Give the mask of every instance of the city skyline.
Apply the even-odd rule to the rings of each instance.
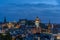
[[[0,40],[60,40],[60,0],[0,0]]]

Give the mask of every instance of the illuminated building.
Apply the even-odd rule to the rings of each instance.
[[[48,27],[48,31],[47,29],[48,33],[51,33],[52,25],[51,25],[49,20]]]
[[[5,23],[1,25],[3,26],[1,27],[6,27],[8,25]]]
[[[32,32],[34,34],[37,32],[35,27],[34,29],[33,27]]]
[[[14,27],[14,23],[13,25],[10,21],[7,25],[9,29],[10,28]]]
[[[35,21],[35,25],[38,29],[40,22],[40,21],[38,17],[36,17]]]
[[[1,25],[3,29],[4,28],[7,28],[7,21],[5,16],[4,19],[4,20]]]
[[[18,23],[21,25],[26,25],[27,21],[27,19],[20,19]]]
[[[50,23],[50,21],[49,21],[48,26],[43,23],[41,23],[41,20],[37,16],[35,20],[26,20],[26,19],[22,19],[19,22],[14,21],[14,22],[8,22],[8,23],[4,23],[4,24],[2,24],[2,27],[7,26],[8,28],[7,28],[9,32],[12,32],[10,33],[11,35],[15,35],[15,36],[12,36],[12,40],[15,40],[15,37],[17,34],[20,34],[22,37],[26,37],[27,36],[28,37],[28,35],[30,35],[30,34],[36,34],[37,35],[39,34],[40,35],[42,32],[43,34],[49,34],[52,33],[52,30],[50,30],[54,28],[54,25]],[[37,38],[38,40],[40,40],[41,37],[40,36],[36,36],[34,35],[35,38]],[[5,32],[5,30],[2,28],[2,32]],[[59,39],[60,38],[60,36],[57,36],[56,38]],[[6,22],[6,18],[5,19],[4,22]],[[28,27],[26,25],[28,25]],[[28,23],[27,22],[28,22]],[[26,24],[27,23],[27,24]],[[7,25],[6,25],[7,24]]]
[[[16,24],[16,28],[20,28],[20,24]]]
[[[40,24],[41,22],[38,17],[36,17],[35,22],[35,28],[33,28],[33,33],[41,33],[41,28]]]
[[[59,33],[54,37],[58,40],[60,40],[60,33]]]

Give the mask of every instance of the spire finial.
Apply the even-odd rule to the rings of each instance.
[[[4,23],[6,23],[6,17],[4,17]]]

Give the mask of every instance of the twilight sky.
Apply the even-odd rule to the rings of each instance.
[[[49,18],[52,21],[52,23],[60,23],[59,21],[60,21],[60,6],[56,6],[60,4],[60,0],[0,0],[0,21],[2,21],[4,16],[6,16],[8,21],[18,20],[19,18],[28,18],[29,19],[30,18],[30,19],[34,19],[36,16],[39,16],[41,18],[42,21],[46,23],[46,22],[48,22]],[[29,5],[26,5],[26,6],[21,6],[21,4],[29,4]],[[42,6],[42,5],[39,5],[37,6],[37,4],[42,4],[43,3],[44,5]],[[34,5],[32,6],[30,4],[34,4]],[[51,6],[54,6],[54,7],[51,7]],[[43,7],[41,8],[41,6]],[[36,5],[35,4],[36,4]],[[49,5],[50,5],[50,6]],[[36,6],[37,6],[37,7]],[[46,8],[45,8],[46,7]],[[28,17],[27,17],[28,16]]]
[[[58,4],[60,0],[0,0],[0,4],[4,4],[13,3],[21,4],[22,3],[43,3],[50,4],[54,4],[54,5]]]

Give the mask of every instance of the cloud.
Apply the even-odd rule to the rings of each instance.
[[[3,4],[7,4],[14,3],[18,4],[27,3],[35,3],[33,4],[40,3],[50,4],[57,5],[59,2],[60,4],[60,0],[0,0],[0,5]]]
[[[55,4],[53,5],[59,4],[55,1],[57,0],[0,0],[0,4],[3,3],[8,3],[6,4],[10,3],[14,3],[18,4],[25,3],[42,3],[51,4]]]
[[[58,5],[57,1],[55,0],[41,0],[37,2],[32,2],[35,3],[43,3],[47,4]]]
[[[56,0],[58,4],[60,4],[60,0]]]

